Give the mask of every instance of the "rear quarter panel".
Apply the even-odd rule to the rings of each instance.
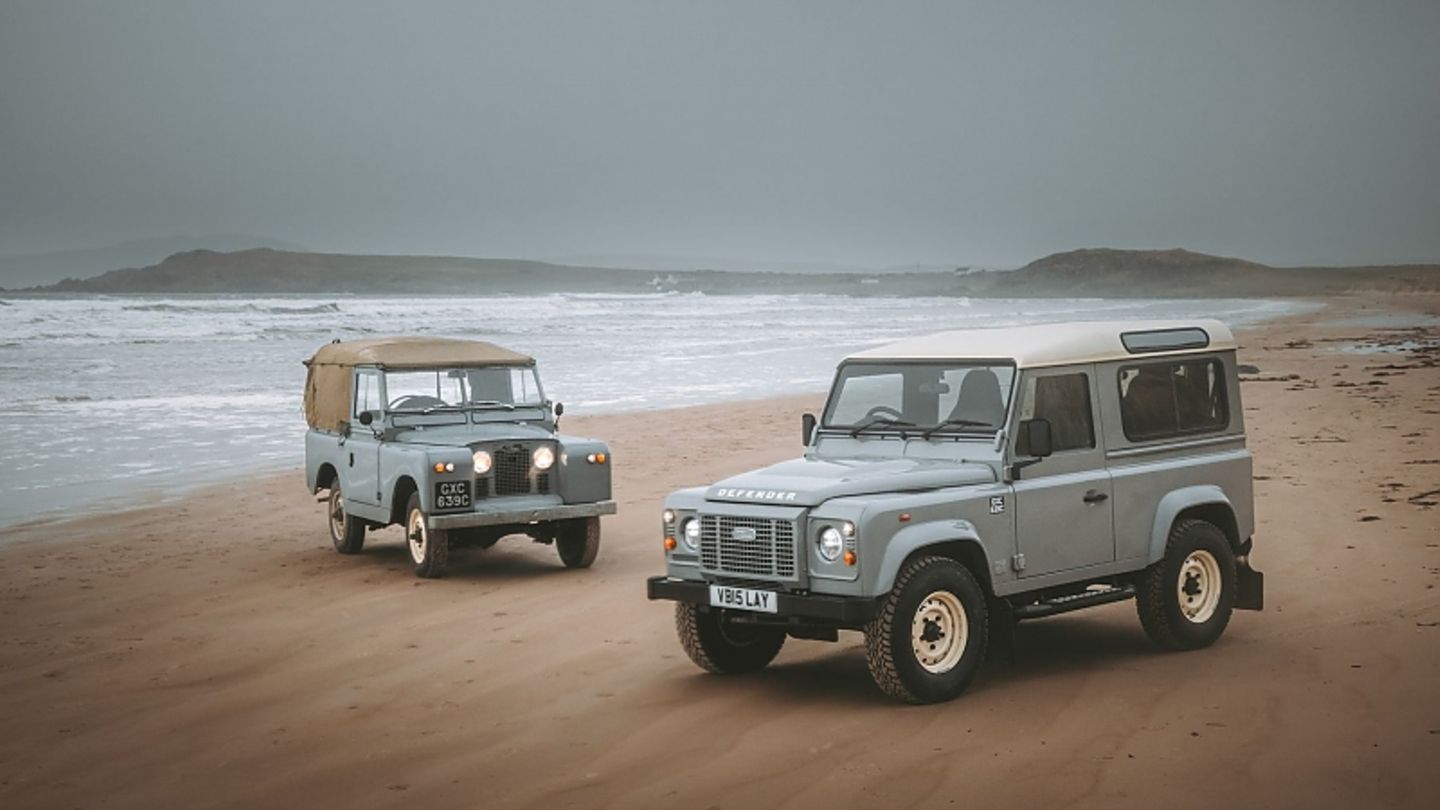
[[[1106,447],[1106,463],[1112,477],[1116,560],[1140,568],[1157,561],[1155,537],[1161,536],[1160,553],[1174,515],[1189,506],[1226,501],[1234,513],[1241,542],[1254,532],[1252,457],[1246,445],[1244,418],[1234,352],[1195,355],[1219,359],[1224,367],[1229,425],[1222,431],[1148,442],[1132,442],[1126,437],[1120,411],[1120,369],[1135,362],[1166,359],[1162,355],[1138,357],[1133,360],[1098,365],[1102,426]]]

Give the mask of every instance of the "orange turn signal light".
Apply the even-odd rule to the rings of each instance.
[[[667,551],[673,551],[677,546],[676,538],[672,536],[667,536],[664,540],[664,546]]]
[[[898,520],[903,523],[904,522],[909,522],[912,518],[911,514],[907,512],[908,513],[902,513],[898,516]]]
[[[596,463],[601,464],[605,464],[607,460],[607,454],[602,452],[595,454]]]
[[[854,566],[857,561],[857,556],[854,551],[846,550],[844,553],[844,561],[847,566]]]

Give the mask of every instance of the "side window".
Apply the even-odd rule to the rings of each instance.
[[[1093,412],[1088,374],[1078,373],[1028,378],[1020,415],[1021,419],[1045,418],[1051,426],[1053,452],[1095,448]],[[1029,452],[1023,432],[1017,442],[1017,453],[1026,456]]]
[[[357,372],[355,378],[355,398],[352,416],[357,416],[364,411],[379,411],[381,407],[379,400],[378,375],[370,372]]]
[[[1122,368],[1119,373],[1121,416],[1125,436],[1132,441],[1154,440],[1222,430],[1229,426],[1228,402],[1225,391],[1223,366],[1216,358],[1152,363]]]

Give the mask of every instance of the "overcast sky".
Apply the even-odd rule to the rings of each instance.
[[[137,238],[214,233],[250,233],[325,250],[543,257],[643,254],[879,266],[913,263],[1020,264],[1045,253],[1082,246],[1184,247],[1278,263],[1440,260],[1440,2],[1361,2],[907,3],[657,2],[649,3],[93,2],[0,0],[0,254],[63,249]]]

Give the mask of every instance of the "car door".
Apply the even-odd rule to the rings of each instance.
[[[375,419],[374,425],[379,426],[381,415],[381,397],[379,373],[373,369],[356,369],[354,378],[352,407],[348,435],[342,439],[346,465],[342,480],[342,486],[345,497],[365,504],[380,505],[379,478],[379,442],[372,427],[360,424],[359,414],[369,411]]]
[[[1014,425],[1027,418],[1044,418],[1051,422],[1053,455],[1023,469],[1014,485],[1017,546],[1021,555],[1014,563],[1021,578],[1044,576],[1111,562],[1115,559],[1112,486],[1097,428],[1099,422],[1096,371],[1093,365],[1025,370],[1019,390],[1021,398]],[[1019,430],[1012,430],[1012,458],[1023,460],[1029,456]]]

